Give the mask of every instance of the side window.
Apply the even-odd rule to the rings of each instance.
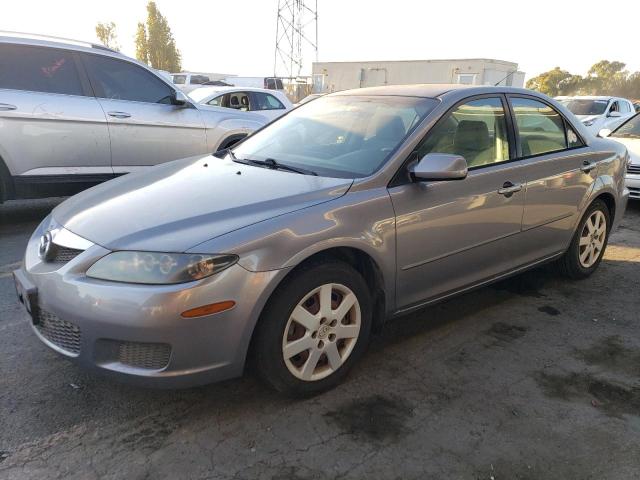
[[[272,78],[266,78],[264,84],[265,82],[265,87],[266,89],[275,90],[276,88],[276,79]]]
[[[80,79],[72,53],[64,50],[51,48],[16,45],[0,45],[0,88],[70,95],[84,95]]]
[[[255,105],[253,109],[256,110],[268,110],[285,109],[284,105],[275,97],[273,95],[267,94],[260,92],[254,92]]]
[[[158,103],[169,104],[173,91],[170,87],[152,74],[139,66],[128,62],[98,55],[85,54],[84,58],[96,95],[102,98],[150,103]]]
[[[418,159],[429,153],[446,153],[462,155],[467,161],[469,167],[474,167],[492,164],[509,160],[509,146],[505,113],[501,99],[496,97],[473,100],[459,106],[445,116],[427,135],[421,144],[417,147]]]
[[[186,82],[186,75],[174,75],[172,76],[173,80],[173,83],[177,85],[184,85]]]
[[[618,102],[616,101],[614,101],[611,105],[609,112],[618,112],[620,111]]]
[[[568,148],[575,148],[584,146],[584,144],[576,133],[571,126],[567,125],[566,130],[567,134],[567,138]]]
[[[219,107],[223,106],[222,102],[224,95],[221,95],[212,99],[206,104],[214,106],[219,106]]]
[[[624,100],[619,102],[620,109],[621,113],[627,113],[631,112],[631,110],[628,102]]]
[[[516,97],[511,100],[523,156],[525,157],[543,154],[566,149],[567,145],[563,117],[551,107],[537,100]]]

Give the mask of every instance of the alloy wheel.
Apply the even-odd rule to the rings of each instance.
[[[282,341],[282,352],[284,361],[290,373],[301,380],[316,381],[327,377],[339,369],[351,354],[357,342],[361,326],[361,311],[358,299],[351,289],[341,284],[331,283],[319,286],[303,297],[293,310],[285,328]]]
[[[579,242],[579,260],[582,267],[589,268],[593,266],[597,261],[604,247],[607,230],[607,222],[604,213],[600,210],[595,210],[587,219],[582,230]]]

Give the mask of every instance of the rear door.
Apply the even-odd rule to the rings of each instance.
[[[111,162],[115,173],[122,173],[185,157],[207,153],[206,133],[200,113],[194,106],[180,106],[171,104],[171,97],[174,91],[169,85],[145,69],[131,62],[97,54],[82,54],[83,58],[92,86],[107,117],[111,143]]]
[[[14,44],[0,44],[0,155],[15,178],[18,189],[24,184],[40,184],[43,188],[54,182],[82,182],[102,180],[111,177],[109,135],[105,116],[98,101],[92,94],[88,82],[74,51],[54,48]]]
[[[522,248],[518,251],[524,261],[533,261],[563,251],[568,246],[578,214],[597,177],[597,165],[600,158],[598,153],[591,150],[578,135],[567,120],[549,104],[537,98],[510,94],[509,99],[514,118],[518,149],[518,157],[526,167],[526,199],[523,220]]]

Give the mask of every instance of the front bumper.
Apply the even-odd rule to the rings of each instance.
[[[37,243],[41,233],[36,231],[29,242],[23,268],[16,272],[19,295],[26,305],[31,304],[32,329],[42,341],[56,351],[84,367],[141,385],[173,388],[194,386],[237,376],[242,373],[247,350],[253,329],[270,292],[270,286],[280,271],[250,272],[237,264],[207,279],[178,285],[149,286],[109,282],[88,278],[84,274],[87,268],[109,251],[97,245],[92,246],[70,261],[61,265],[43,262],[37,256]],[[181,313],[191,308],[232,299],[236,304],[232,309],[216,314],[193,318],[182,318]]]
[[[625,180],[626,186],[630,193],[628,198],[635,200],[640,200],[640,174],[627,174]]]

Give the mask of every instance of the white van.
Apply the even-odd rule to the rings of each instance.
[[[242,87],[263,88],[261,89],[275,90],[284,92],[284,86],[281,78],[273,77],[252,77],[230,76],[223,79],[225,83],[227,83],[233,86]]]

